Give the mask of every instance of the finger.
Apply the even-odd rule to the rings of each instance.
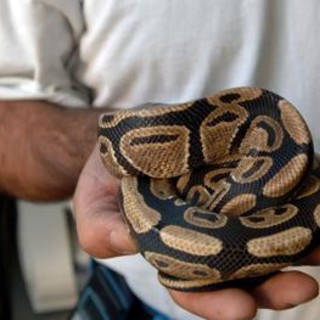
[[[172,297],[179,306],[194,314],[209,320],[221,319],[226,320],[232,320],[236,319],[239,320],[252,319],[256,313],[256,305],[255,301],[251,295],[244,291],[239,289],[225,289],[209,292],[196,292],[192,293],[186,292],[181,292],[170,290],[169,291]]]
[[[77,213],[82,218],[78,218],[76,223],[80,246],[90,255],[99,258],[105,258],[128,254],[132,254],[137,252],[136,244],[130,236],[126,225],[125,225],[117,208],[92,208],[88,211]],[[108,197],[106,197],[105,201],[108,201]]]
[[[318,283],[311,277],[299,271],[290,271],[286,272],[280,272],[267,280],[262,284],[252,290],[251,293],[256,301],[259,308],[265,308],[277,310],[282,310],[290,308],[306,302],[314,298],[318,295]]]
[[[119,181],[110,175],[104,167],[96,149],[90,157],[85,166],[81,174],[73,200],[74,213],[79,240],[80,244],[87,253],[95,257],[104,258],[137,252],[137,248],[134,242],[130,236],[127,228],[120,214],[117,199],[119,187]]]
[[[300,265],[320,265],[320,246],[319,246],[309,255],[305,258],[300,261],[299,262]]]

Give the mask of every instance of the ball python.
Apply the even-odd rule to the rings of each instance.
[[[98,127],[98,138],[101,157],[106,168],[115,176],[121,179],[119,205],[143,256],[158,270],[159,280],[166,287],[183,291],[195,291],[210,290],[243,281],[262,278],[295,263],[311,251],[319,243],[320,227],[320,167],[318,159],[313,150],[312,138],[305,121],[292,104],[275,93],[259,88],[244,87],[228,89],[217,93],[212,96],[185,103],[168,105],[148,104],[135,108],[101,115]]]

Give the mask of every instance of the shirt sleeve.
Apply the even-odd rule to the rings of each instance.
[[[69,106],[83,106],[87,104],[90,96],[87,89],[78,83],[72,75],[72,71],[77,61],[78,46],[84,30],[84,25],[80,0],[0,0],[0,41],[1,45],[0,56],[0,99],[5,100],[30,99],[42,99]]]

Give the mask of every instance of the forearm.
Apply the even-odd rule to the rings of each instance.
[[[54,200],[66,198],[72,195],[76,185],[79,174],[96,141],[96,135],[97,121],[101,110],[84,109],[69,109],[45,102],[33,101],[0,101],[0,191],[31,200]]]

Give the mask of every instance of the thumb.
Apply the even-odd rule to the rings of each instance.
[[[78,218],[76,223],[78,236],[81,247],[89,254],[92,256],[100,258],[107,258],[122,255],[137,253],[137,247],[130,235],[127,227],[123,221],[119,211],[113,210],[110,207],[98,210],[93,208],[87,211],[77,211]]]
[[[103,258],[117,256],[123,254],[136,253],[138,248],[130,236],[128,229],[123,220],[118,205],[117,198],[119,187],[119,181],[110,174],[103,165],[96,147],[88,160],[80,176],[73,200],[74,215],[80,244],[87,253],[96,257]]]

